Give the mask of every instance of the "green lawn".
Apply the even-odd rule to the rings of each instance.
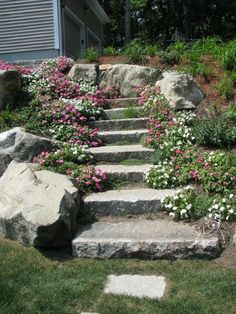
[[[116,260],[103,261],[70,259],[64,260],[50,260],[35,249],[23,247],[17,243],[5,240],[0,240],[0,314],[64,313],[78,313],[82,310],[109,314],[144,313],[172,314],[197,313],[201,314],[208,313],[235,313],[236,305],[236,270],[225,269],[209,261],[156,261]],[[108,274],[148,274],[163,275],[167,277],[169,286],[168,297],[160,302],[154,300],[106,295],[102,292]]]

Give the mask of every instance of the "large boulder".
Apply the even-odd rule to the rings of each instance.
[[[200,88],[191,76],[186,74],[179,74],[176,72],[167,71],[162,73],[163,78],[156,82],[156,86],[160,86],[160,91],[167,99],[172,107],[178,110],[183,109],[195,109],[201,102],[204,98],[204,95]]]
[[[121,94],[125,97],[130,97],[134,96],[134,89],[140,86],[154,85],[160,75],[160,70],[152,68],[143,66],[123,64],[111,65],[107,70],[102,73],[100,78],[99,89],[104,89],[108,87],[114,86],[120,90]]]
[[[0,70],[0,109],[2,108],[6,105],[13,104],[16,100],[20,92],[21,84],[20,75],[18,71],[14,70]]]
[[[22,128],[17,127],[5,132],[0,133],[0,176],[2,175],[11,161],[16,158],[22,161],[31,162],[35,156],[39,154],[43,151],[51,151],[52,149],[57,147],[55,142],[54,142],[49,139],[41,137],[28,133]]]
[[[82,80],[83,81],[87,81],[93,84],[97,84],[98,76],[98,66],[94,64],[74,64],[69,73],[68,76],[71,79],[78,81]]]
[[[32,245],[36,247],[61,247],[67,245],[74,235],[76,227],[76,223],[80,206],[80,195],[77,188],[73,184],[67,176],[44,170],[37,170],[36,164],[17,163],[14,159],[0,179],[0,236],[18,241],[25,245]]]

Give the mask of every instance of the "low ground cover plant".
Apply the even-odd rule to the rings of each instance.
[[[89,83],[71,79],[66,75],[73,64],[73,59],[65,57],[60,58],[47,61],[35,68],[31,69],[25,69],[18,67],[11,66],[6,63],[1,63],[0,67],[7,69],[12,67],[22,73],[22,83],[28,103],[16,110],[14,116],[17,124],[23,124],[27,130],[33,133],[48,136],[57,141],[60,148],[56,151],[50,152],[42,152],[39,156],[35,156],[34,161],[40,164],[40,166],[46,169],[72,176],[76,179],[78,186],[83,192],[90,191],[102,191],[106,181],[107,175],[90,164],[92,160],[91,155],[87,153],[87,148],[97,146],[101,144],[98,134],[98,129],[91,129],[86,125],[86,121],[99,119],[104,113],[103,109],[106,105],[106,101],[104,95]],[[12,116],[7,108],[1,116],[5,121]]]
[[[156,149],[156,163],[146,175],[146,181],[151,188],[165,188],[182,187],[190,184],[196,186],[198,191],[202,191],[199,195],[192,191],[188,192],[185,198],[189,199],[189,203],[183,208],[183,203],[175,204],[175,210],[170,212],[172,216],[178,219],[195,219],[199,218],[207,213],[211,204],[208,204],[206,209],[199,208],[200,201],[203,196],[207,195],[211,198],[215,198],[219,202],[226,197],[226,195],[234,193],[236,186],[236,161],[231,152],[223,151],[210,151],[208,148],[205,150],[197,145],[202,133],[198,132],[195,113],[189,112],[176,112],[171,108],[163,95],[159,94],[152,90],[150,92],[148,100],[144,102],[144,108],[150,113],[148,126],[149,130],[149,136],[145,139],[145,144],[150,147]],[[228,211],[233,209],[228,200],[226,209],[221,216],[222,219],[236,219],[235,215]],[[224,135],[220,134],[215,137],[223,136],[223,143],[226,144],[225,138],[231,138],[232,129],[224,129]],[[198,204],[190,208],[190,201],[197,196]],[[167,199],[163,204],[167,204],[171,200]],[[204,120],[202,123],[208,124]],[[167,211],[169,207],[164,207]],[[221,128],[221,133],[223,132],[223,128]],[[210,140],[208,138],[208,145]]]

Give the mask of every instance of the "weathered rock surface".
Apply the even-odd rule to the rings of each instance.
[[[92,128],[97,128],[102,131],[128,130],[145,129],[147,125],[148,121],[148,118],[132,118],[128,119],[121,119],[107,120],[103,120],[88,122],[87,125]]]
[[[32,245],[36,247],[58,247],[66,245],[71,240],[74,235],[78,213],[80,206],[80,196],[78,190],[66,176],[48,171],[44,170],[37,170],[37,166],[32,164],[19,163],[13,160],[0,180],[0,236],[21,242],[26,245]]]
[[[69,78],[73,79],[86,81],[90,82],[94,84],[97,84],[98,78],[98,69],[97,65],[93,64],[74,64],[70,71],[68,75]]]
[[[101,193],[93,193],[87,196],[84,200],[84,210],[89,213],[96,214],[101,216],[110,215],[133,214],[140,214],[161,211],[161,200],[168,196],[174,196],[178,190],[172,189],[159,190],[144,188],[142,189],[111,190]]]
[[[35,156],[39,154],[43,151],[49,151],[57,145],[51,141],[51,140],[28,133],[22,128],[17,127],[5,132],[0,133],[0,176],[2,175],[11,161],[16,158],[22,161],[31,162]]]
[[[12,70],[0,70],[0,109],[6,105],[11,104],[15,102],[20,91],[21,84],[20,75],[18,71]]]
[[[96,166],[96,168],[100,169],[116,178],[120,179],[121,180],[129,180],[129,182],[135,182],[142,183],[145,181],[145,177],[147,173],[152,167],[154,165],[146,164],[137,166],[133,165],[131,166],[117,165],[105,164],[101,164]]]
[[[127,107],[139,105],[139,98],[134,98],[129,97],[131,98],[123,98],[107,99],[107,104],[109,108],[127,108]]]
[[[235,232],[233,238],[233,243],[236,247],[236,229],[235,227]]]
[[[160,75],[160,70],[152,68],[143,66],[123,64],[116,64],[118,65],[113,65],[105,71],[103,75],[101,75],[99,86],[100,89],[103,89],[107,87],[116,86],[124,97],[132,97],[134,93],[134,88],[140,86],[150,85],[154,85]]]
[[[149,161],[153,157],[154,151],[155,150],[147,148],[140,145],[119,145],[115,146],[105,146],[89,148],[88,150],[93,156],[96,161],[118,162],[122,161],[126,159],[139,159]]]
[[[133,143],[140,143],[140,140],[144,137],[148,135],[148,130],[146,129],[138,129],[140,130],[136,130],[116,131],[110,131],[98,132],[99,136],[103,143],[110,144],[115,143],[119,141],[126,141],[132,144]]]
[[[166,220],[152,221],[141,221],[135,221],[118,223],[106,222],[99,222],[81,227],[80,231],[72,242],[73,256],[81,258],[131,258],[154,259],[184,259],[192,257],[205,257],[210,258],[219,256],[221,249],[219,238],[204,238],[196,231],[194,227],[186,224]]]
[[[171,72],[167,71],[162,73],[163,77],[162,79],[156,82],[156,86],[159,86],[161,92],[167,99],[172,107],[176,109],[195,109],[201,102],[204,98],[204,95],[200,88],[190,75],[184,74],[179,74],[176,72]]]

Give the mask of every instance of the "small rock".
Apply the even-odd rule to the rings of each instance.
[[[110,64],[102,64],[99,66],[99,70],[101,71],[105,71],[109,69],[112,65]]]
[[[33,164],[19,163],[13,160],[3,175],[0,179],[0,236],[13,240],[16,240],[25,245],[32,245],[36,247],[63,247],[71,240],[75,232],[77,219],[80,206],[80,195],[78,190],[68,178],[64,175],[59,174],[44,170],[37,170],[37,165]]]
[[[98,71],[97,65],[93,64],[74,64],[70,71],[68,75],[69,78],[78,80],[87,81],[94,84],[97,84],[98,76]]]
[[[236,227],[235,229],[235,233],[233,237],[233,243],[236,247]]]
[[[57,145],[49,139],[41,137],[28,133],[22,128],[17,127],[5,132],[0,133],[0,176],[2,175],[11,161],[16,158],[22,161],[31,162],[35,156],[39,154],[43,151],[51,151]]]
[[[179,74],[176,72],[171,72],[167,71],[162,73],[163,78],[156,82],[156,86],[159,86],[161,92],[166,98],[170,103],[172,107],[178,110],[183,109],[195,109],[201,102],[204,98],[204,95],[200,88],[190,75],[184,74]]]
[[[110,293],[120,295],[126,295],[134,297],[143,298],[145,297],[153,299],[161,299],[165,293],[166,285],[165,277],[161,276],[153,276],[131,275],[123,275],[119,276],[112,275],[108,276],[108,281],[105,288],[104,293]]]
[[[4,107],[6,105],[13,104],[16,100],[20,92],[21,83],[20,76],[19,72],[15,70],[0,70],[0,109]]]

